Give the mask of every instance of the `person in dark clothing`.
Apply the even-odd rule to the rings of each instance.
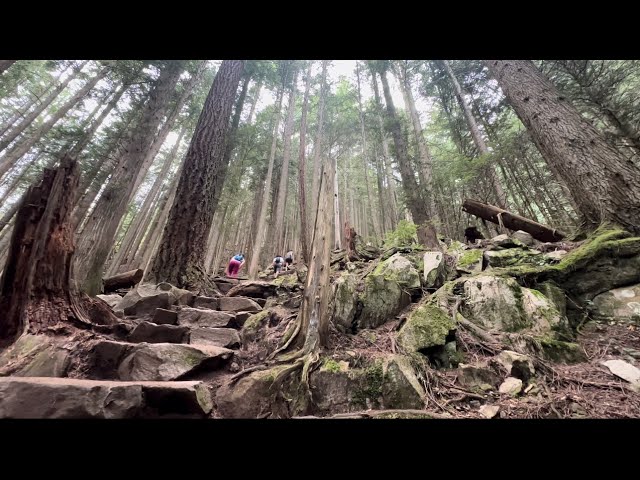
[[[284,260],[282,256],[278,255],[277,254],[273,261],[273,266],[275,277],[276,278],[277,278],[284,264]]]
[[[291,266],[292,265],[294,260],[294,256],[293,251],[289,250],[285,255],[284,259],[286,264],[285,266],[285,270],[288,271],[290,265]]]

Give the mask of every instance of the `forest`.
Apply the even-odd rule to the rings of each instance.
[[[0,60],[0,418],[183,418],[640,418],[640,60]]]

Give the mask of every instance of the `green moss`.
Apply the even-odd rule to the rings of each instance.
[[[264,321],[270,314],[269,310],[264,310],[260,312],[253,315],[248,318],[243,326],[243,332],[254,332],[258,330],[262,325]]]
[[[353,399],[353,403],[367,407],[367,399],[374,403],[377,403],[382,395],[383,377],[383,362],[379,359],[377,359],[368,367],[364,371],[362,382],[362,386],[354,391]]]
[[[547,300],[544,294],[541,292],[537,290],[533,289],[529,289],[533,295],[540,299],[545,300]]]
[[[398,334],[398,343],[408,352],[414,352],[437,345],[444,345],[447,337],[450,331],[455,329],[455,324],[450,316],[445,312],[433,304],[428,303],[420,306],[412,312],[407,321]]]
[[[458,260],[457,264],[461,267],[465,267],[476,264],[482,257],[483,251],[479,249],[473,249],[465,251]]]
[[[333,373],[337,373],[341,371],[341,368],[339,363],[332,359],[328,358],[324,361],[323,365],[323,369]]]
[[[549,337],[539,338],[538,340],[542,350],[543,356],[550,361],[554,362],[571,363],[578,363],[586,360],[585,354],[582,348],[578,344],[556,340]]]
[[[568,254],[557,264],[551,267],[552,270],[565,272],[569,271],[573,271],[583,266],[601,254],[603,250],[606,250],[618,247],[623,247],[629,244],[636,244],[640,242],[640,238],[631,238],[631,233],[619,228],[613,228],[604,226],[598,229],[578,248]]]

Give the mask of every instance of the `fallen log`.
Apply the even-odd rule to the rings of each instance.
[[[515,231],[520,230],[524,231],[530,234],[537,240],[544,242],[556,242],[561,240],[567,235],[557,229],[553,229],[524,217],[517,215],[490,204],[484,204],[475,200],[468,199],[463,202],[462,210],[468,213]]]
[[[128,288],[132,287],[141,281],[143,277],[143,269],[136,269],[103,279],[104,293],[110,293],[122,288]]]

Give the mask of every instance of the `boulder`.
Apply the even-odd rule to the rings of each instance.
[[[178,316],[177,312],[170,310],[159,308],[157,308],[153,317],[153,323],[160,325],[160,324],[164,324],[175,325],[178,320]]]
[[[270,317],[270,310],[264,310],[251,316],[245,321],[241,331],[241,338],[244,345],[255,340],[258,338],[260,330],[266,325]]]
[[[640,320],[640,284],[632,285],[631,286],[613,289],[598,295],[593,299],[593,304],[594,316],[603,319],[613,319],[627,321],[636,320]]]
[[[237,331],[231,328],[192,328],[191,330],[189,343],[199,345],[207,345],[230,348],[236,348],[240,347],[241,341]]]
[[[402,355],[393,355],[386,359],[383,366],[382,396],[384,408],[395,409],[420,409],[424,408],[424,399],[426,394],[415,373],[407,357]]]
[[[497,250],[489,250],[484,252],[484,258],[488,267],[495,268],[504,268],[522,264],[535,265],[544,265],[546,262],[542,254],[538,251],[518,248],[509,248],[511,249]]]
[[[482,269],[483,251],[479,249],[470,249],[462,251],[458,258],[456,268],[460,271],[464,273],[473,273],[480,272]]]
[[[441,252],[425,252],[423,258],[424,272],[423,274],[425,287],[432,288],[441,286],[444,280],[445,276],[444,254]]]
[[[123,382],[50,378],[21,378],[8,377],[0,379],[0,418],[48,419],[55,418],[79,419],[84,418],[98,418],[103,419],[122,418],[176,416],[205,417],[212,409],[212,402],[208,389],[200,382]]]
[[[519,230],[511,234],[511,238],[518,241],[527,246],[533,246],[535,243],[535,241],[531,234],[528,233],[521,230]]]
[[[182,343],[188,331],[189,331],[188,327],[171,325],[159,325],[144,321],[137,325],[131,334],[127,338],[128,342],[139,343],[143,342],[152,343]]]
[[[504,350],[493,359],[504,368],[510,377],[518,378],[524,381],[527,381],[535,375],[535,369],[532,361],[529,356],[508,350]]]
[[[500,377],[492,370],[486,366],[466,365],[460,365],[457,370],[457,382],[462,386],[468,389],[481,390],[482,391],[497,387],[500,383]]]
[[[357,277],[353,274],[344,274],[337,279],[334,284],[334,292],[332,316],[332,320],[337,329],[344,333],[351,333],[356,312],[358,294],[356,289],[357,287]]]
[[[170,297],[168,293],[162,292],[154,295],[146,296],[140,298],[130,305],[124,308],[124,314],[130,316],[141,316],[154,314],[157,308],[167,309],[170,305]],[[125,303],[126,298],[125,296],[119,306]]]
[[[252,281],[248,282],[244,282],[237,285],[230,289],[225,295],[229,297],[239,296],[255,298],[267,298],[270,296],[274,295],[277,287],[270,282],[260,281]]]
[[[217,412],[224,418],[257,418],[269,415],[272,411],[272,406],[274,399],[275,392],[269,390],[276,376],[285,366],[279,366],[268,370],[252,372],[239,380],[233,384],[228,383],[221,386],[216,392],[216,398]]]
[[[258,312],[262,310],[262,307],[253,300],[253,299],[245,297],[220,297],[219,300],[219,309],[222,311],[240,312],[238,311]]]
[[[212,310],[187,307],[183,307],[178,313],[178,324],[186,326],[211,327],[226,327],[231,325],[234,320],[234,315],[228,313]]]
[[[123,311],[125,315],[132,315],[139,316],[156,312],[154,308],[161,308],[168,309],[169,306],[179,302],[184,305],[188,303],[193,294],[187,290],[177,288],[168,283],[164,282],[157,285],[151,284],[140,284],[128,292],[114,309],[114,311]]]
[[[522,390],[523,383],[521,379],[516,378],[512,377],[508,377],[499,387],[499,393],[508,395],[513,396],[517,396]]]
[[[551,262],[554,263],[561,261],[568,253],[566,250],[555,250],[555,251],[544,253],[544,257]]]
[[[498,415],[500,408],[499,406],[495,405],[484,405],[480,407],[479,412],[483,417],[489,419],[494,418]]]
[[[361,296],[362,310],[357,322],[359,328],[376,328],[391,319],[411,302],[411,293],[418,290],[421,286],[419,274],[408,259],[397,253],[381,263],[365,278],[365,289]]]
[[[443,346],[448,342],[448,338],[455,329],[456,325],[448,314],[436,306],[429,303],[423,303],[411,312],[407,320],[398,333],[397,342],[407,352],[420,352],[438,346]]]
[[[105,295],[99,294],[100,295],[96,295],[96,297],[108,304],[111,309],[115,309],[115,308],[121,301],[123,297],[119,295],[115,294],[109,294]]]
[[[250,312],[237,312],[233,321],[229,326],[233,328],[241,329],[245,323],[247,319],[254,315]]]
[[[0,353],[0,376],[9,375],[24,377],[62,377],[66,376],[70,363],[70,352],[58,344],[54,338],[43,335],[36,335],[24,334],[15,342]]]
[[[609,360],[601,363],[606,367],[616,376],[630,383],[636,384],[640,383],[640,369],[622,360],[617,359],[613,360]]]

